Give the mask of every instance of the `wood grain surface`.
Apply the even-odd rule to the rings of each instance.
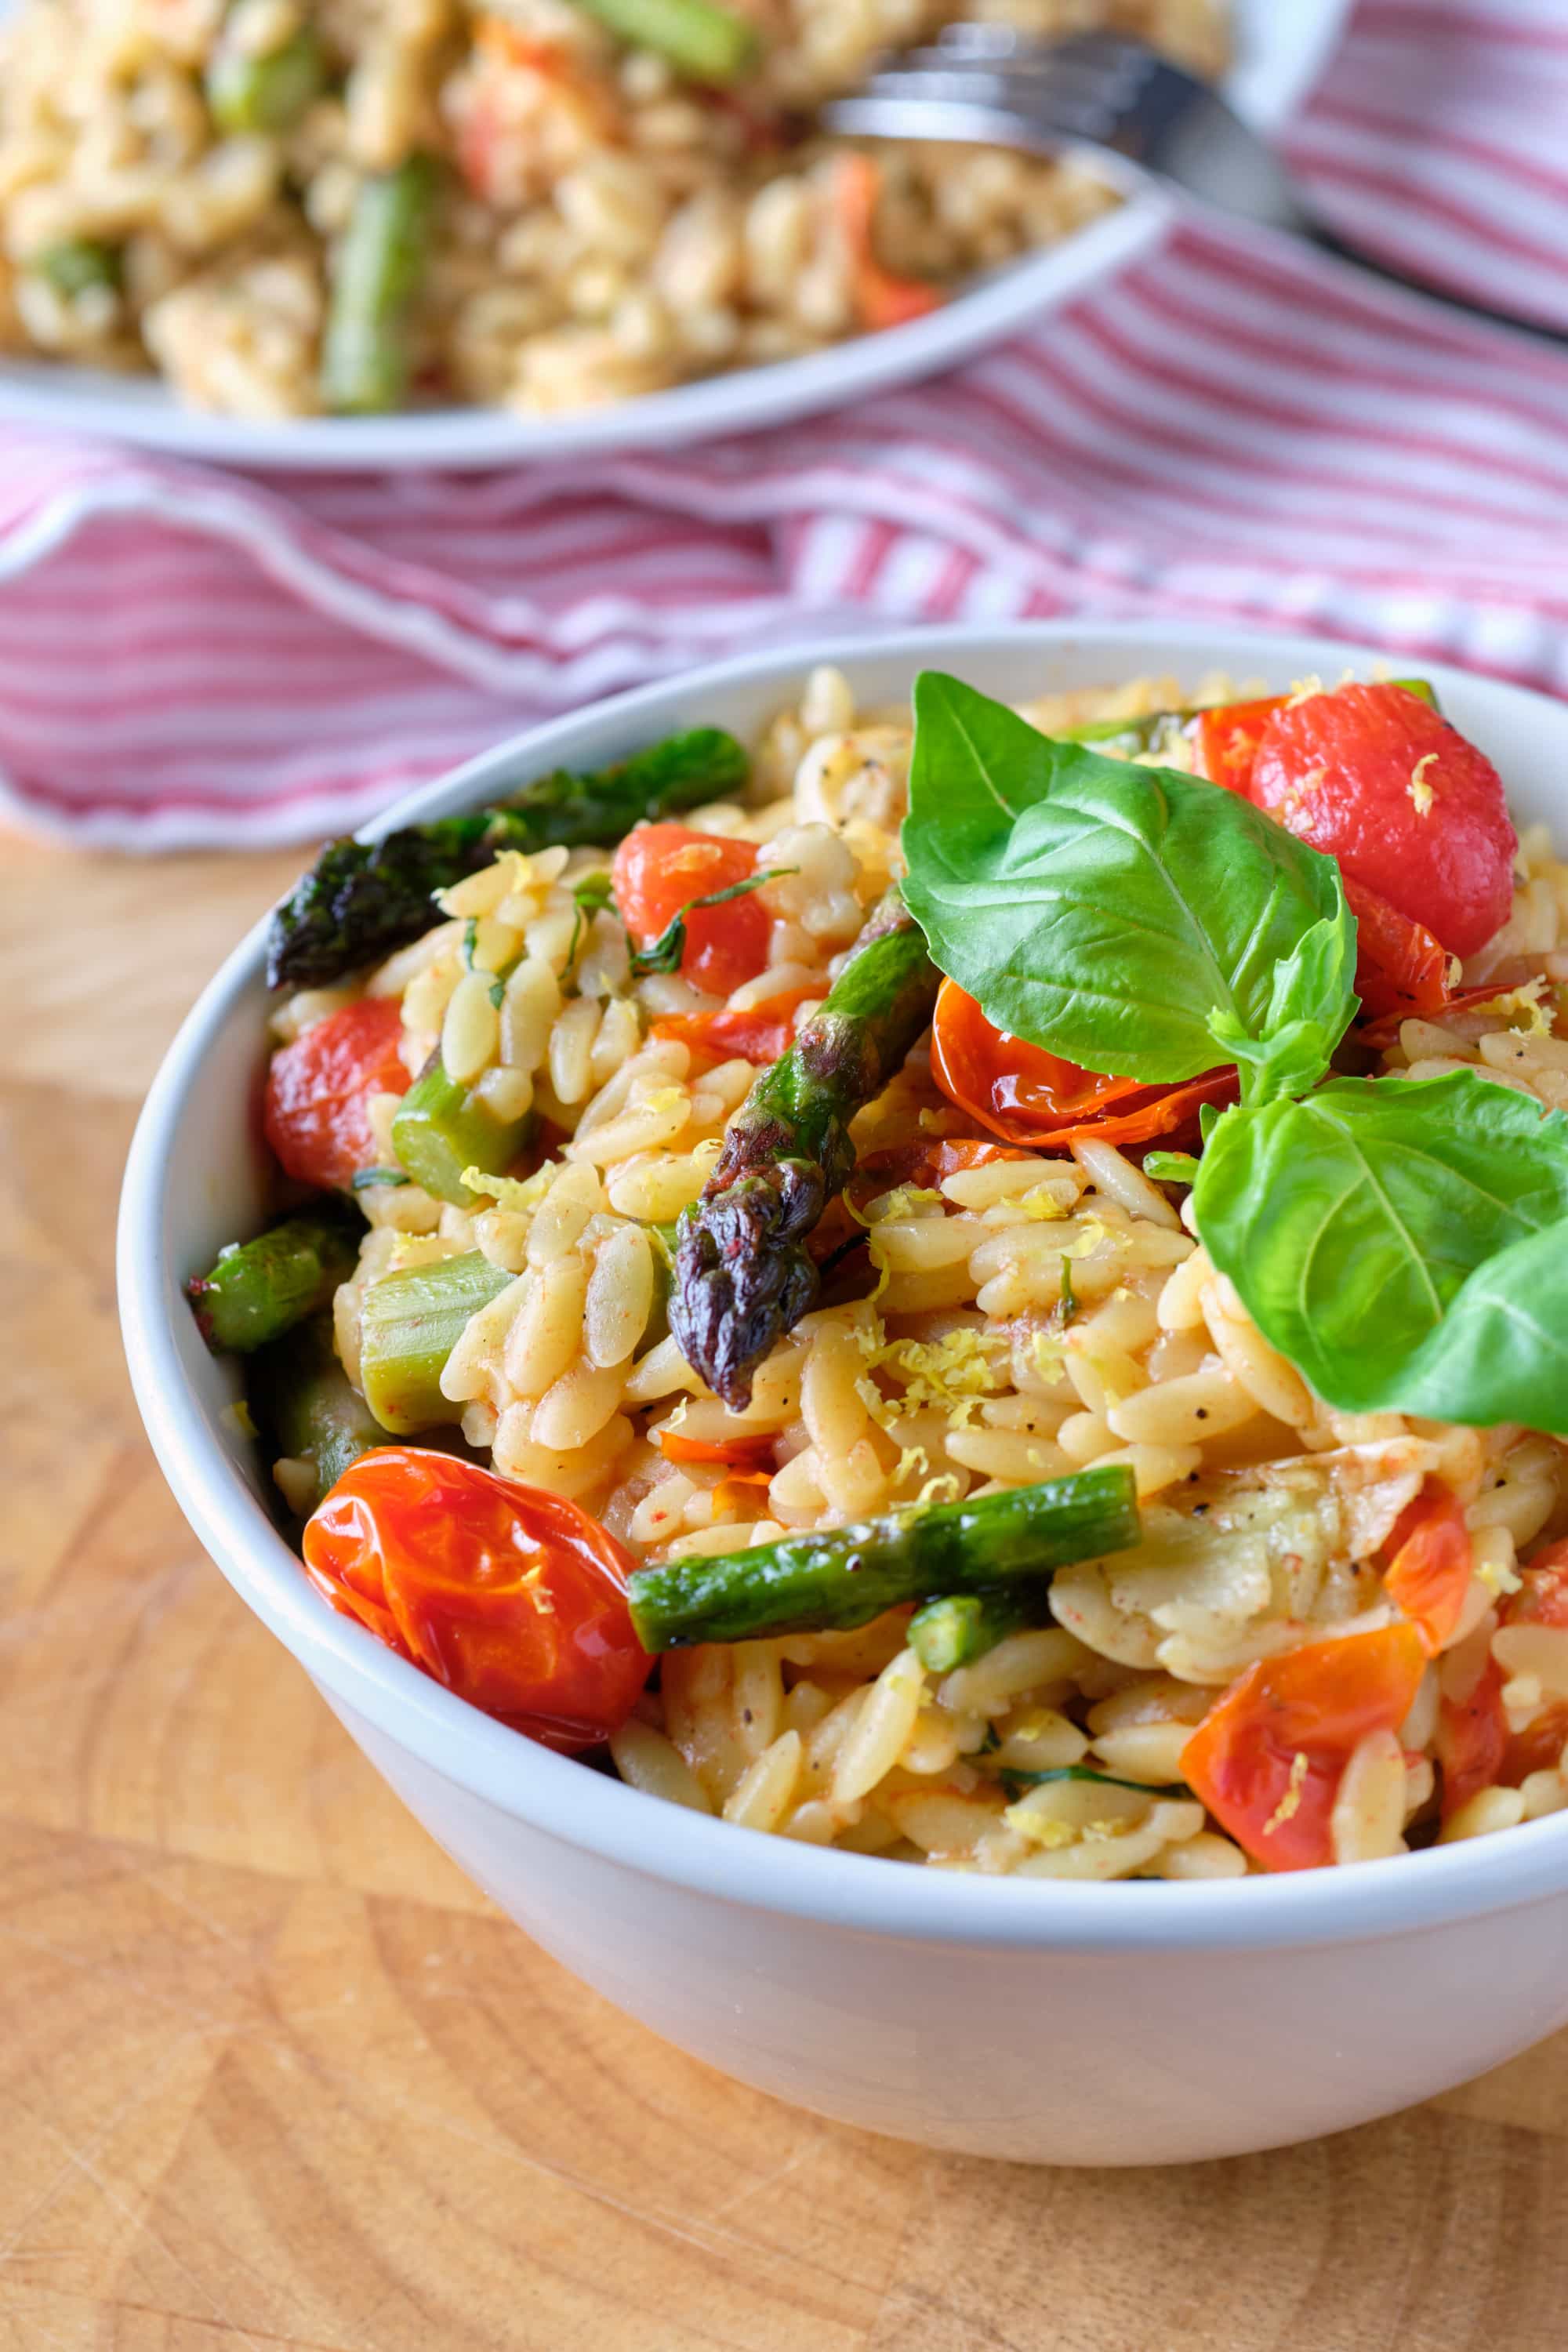
[[[295,869],[294,856],[118,862],[0,839],[0,961],[12,1013],[0,1045],[0,1265],[5,1329],[0,1381],[0,2352],[1562,2352],[1568,2344],[1568,2036],[1422,2111],[1295,2151],[1165,2172],[1047,2172],[938,2157],[816,2121],[722,2080],[651,2039],[530,1947],[433,1847],[350,1745],[304,1678],[206,1563],[163,1487],[142,1439],[118,1351],[112,1284],[114,1199],[135,1109],[174,1023],[228,944]]]

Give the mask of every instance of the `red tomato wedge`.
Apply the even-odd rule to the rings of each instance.
[[[1512,862],[1518,845],[1498,772],[1489,760],[1419,697],[1396,685],[1349,685],[1289,701],[1268,716],[1252,766],[1249,797],[1300,837],[1337,858],[1346,877],[1374,891],[1411,921],[1426,927],[1461,957],[1476,953],[1506,920],[1512,906]]]
[[[375,1165],[379,1155],[367,1112],[370,1098],[378,1092],[403,1094],[411,1082],[398,1050],[403,1032],[399,1002],[391,998],[363,998],[314,1024],[272,1055],[266,1086],[263,1121],[267,1141],[288,1175],[322,1191],[344,1187],[361,1169]]]
[[[751,844],[669,823],[638,824],[619,845],[612,863],[612,887],[616,907],[637,947],[649,949],[690,902],[746,880],[756,871],[756,850]],[[679,968],[685,979],[710,993],[725,996],[765,968],[771,919],[755,894],[746,894],[712,908],[695,908],[685,916],[686,938]]]
[[[1501,1697],[1504,1678],[1496,1661],[1489,1656],[1484,1669],[1468,1696],[1458,1701],[1445,1692],[1440,1702],[1435,1747],[1442,1775],[1441,1818],[1445,1822],[1477,1792],[1500,1781],[1510,1742],[1509,1728]]]
[[[742,1472],[752,1472],[768,1464],[770,1476],[775,1440],[772,1434],[738,1433],[721,1440],[711,1441],[686,1435],[678,1429],[666,1428],[658,1433],[656,1441],[668,1460],[679,1463],[725,1465]]]
[[[1144,1143],[1194,1128],[1203,1103],[1226,1104],[1237,1099],[1237,1074],[1228,1066],[1173,1086],[1146,1086],[1131,1079],[1093,1073],[994,1026],[969,994],[946,978],[939,992],[932,1030],[931,1071],[948,1098],[1005,1141],[1052,1151],[1067,1151],[1075,1141],[1098,1139],[1119,1145]]]
[[[1384,1576],[1385,1591],[1418,1630],[1429,1655],[1436,1655],[1450,1639],[1462,1615],[1473,1572],[1472,1548],[1463,1507],[1450,1491],[1429,1480],[1420,1496],[1402,1514],[1389,1540],[1390,1562]]]
[[[795,1013],[801,1003],[826,991],[797,989],[776,995],[748,1010],[720,1009],[713,1012],[664,1016],[651,1024],[650,1034],[656,1038],[676,1040],[716,1059],[740,1057],[763,1066],[778,1061],[795,1040]]]
[[[1308,1868],[1331,1862],[1331,1818],[1342,1775],[1361,1738],[1376,1730],[1396,1730],[1410,1709],[1426,1664],[1426,1652],[1415,1625],[1396,1625],[1313,1644],[1253,1664],[1212,1708],[1183,1749],[1183,1774],[1216,1820],[1256,1862],[1275,1872]]]
[[[305,1572],[331,1602],[467,1702],[552,1747],[570,1751],[599,1744],[626,1720],[653,1664],[633,1634],[624,1584],[635,1563],[626,1549],[574,1503],[451,1456],[411,1446],[389,1446],[361,1456],[338,1481],[305,1527]]]
[[[881,180],[880,167],[868,155],[851,152],[839,158],[834,185],[834,205],[838,226],[848,253],[855,299],[860,325],[873,331],[905,323],[940,308],[942,297],[938,289],[926,282],[890,272],[875,258],[873,236],[875,207]]]

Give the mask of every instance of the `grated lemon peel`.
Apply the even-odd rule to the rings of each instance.
[[[1432,751],[1419,759],[1412,772],[1407,789],[1408,795],[1418,815],[1424,817],[1429,814],[1435,801],[1435,789],[1426,779],[1426,772],[1437,763],[1439,754]]]
[[[1536,1035],[1551,1034],[1552,1023],[1541,1000],[1548,984],[1544,976],[1538,976],[1471,1008],[1476,1013],[1498,1016],[1506,1021],[1510,1028],[1522,1034]]]
[[[1287,1789],[1274,1812],[1264,1825],[1262,1835],[1267,1836],[1272,1834],[1294,1817],[1300,1806],[1303,1789],[1310,1770],[1310,1759],[1304,1751],[1297,1750],[1292,1758]]]
[[[1007,1826],[1032,1843],[1052,1851],[1058,1850],[1075,1843],[1078,1833],[1068,1823],[1039,1813],[1027,1808],[1024,1801],[1006,1808],[1002,1818]]]
[[[540,1205],[559,1171],[557,1163],[548,1163],[528,1178],[520,1180],[488,1172],[471,1165],[462,1170],[461,1183],[474,1193],[492,1200],[496,1204],[514,1213],[530,1214]]]

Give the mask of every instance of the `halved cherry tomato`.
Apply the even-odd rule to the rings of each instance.
[[[1473,1572],[1472,1547],[1463,1507],[1451,1491],[1428,1479],[1423,1492],[1400,1517],[1389,1540],[1390,1562],[1384,1576],[1385,1591],[1419,1632],[1428,1654],[1436,1655],[1451,1637],[1462,1615]]]
[[[1331,1818],[1341,1779],[1359,1741],[1371,1732],[1399,1727],[1413,1703],[1426,1662],[1423,1644],[1414,1625],[1396,1625],[1316,1643],[1255,1663],[1232,1685],[1198,1727],[1183,1749],[1182,1772],[1217,1821],[1257,1863],[1278,1872],[1312,1867],[1332,1861]]]
[[[650,1034],[655,1038],[675,1040],[718,1059],[738,1056],[760,1065],[772,1065],[787,1051],[795,1037],[794,1015],[800,1003],[825,992],[821,989],[798,988],[773,996],[747,1011],[722,1008],[708,1013],[663,1016],[651,1024]]]
[[[1131,1079],[1093,1073],[994,1026],[973,998],[947,978],[939,991],[930,1055],[933,1076],[947,1097],[1003,1140],[1063,1152],[1078,1140],[1100,1139],[1119,1145],[1146,1142],[1194,1127],[1201,1105],[1232,1103],[1240,1091],[1234,1068],[1217,1069],[1173,1086],[1147,1086]]]
[[[1467,1697],[1458,1700],[1445,1692],[1440,1701],[1435,1747],[1442,1775],[1441,1818],[1446,1822],[1471,1796],[1500,1780],[1509,1745],[1509,1727],[1502,1702],[1503,1675],[1496,1661],[1489,1655],[1484,1669]]]
[[[570,1751],[599,1744],[626,1720],[653,1664],[636,1640],[624,1592],[632,1555],[574,1503],[448,1455],[410,1446],[387,1446],[362,1456],[340,1478],[306,1526],[303,1547],[306,1573],[330,1601],[467,1702],[553,1747]]]
[[[370,1098],[378,1092],[403,1094],[411,1080],[397,1051],[403,1033],[399,1003],[393,998],[364,998],[315,1024],[272,1056],[266,1085],[263,1122],[267,1140],[286,1172],[299,1181],[325,1191],[346,1186],[361,1169],[375,1165],[379,1155],[367,1112]]]
[[[621,842],[612,863],[612,888],[620,915],[637,947],[649,948],[692,901],[749,878],[757,867],[754,845],[668,822],[638,825]],[[725,996],[766,967],[771,919],[756,896],[750,892],[716,907],[697,909],[686,915],[685,944],[679,968],[686,980],[711,993]]]
[[[868,156],[855,152],[839,157],[835,183],[834,200],[838,226],[849,256],[853,290],[860,325],[873,331],[908,322],[940,307],[942,296],[933,285],[888,270],[875,257],[873,236],[875,206],[881,179],[880,167]]]
[[[721,1440],[706,1440],[684,1434],[680,1430],[666,1428],[658,1433],[656,1442],[668,1461],[724,1465],[742,1471],[753,1471],[765,1463],[771,1465],[775,1440],[772,1433],[738,1433]]]
[[[1512,862],[1518,845],[1498,772],[1489,760],[1418,696],[1393,684],[1350,685],[1290,701],[1269,715],[1251,768],[1250,798],[1310,845],[1336,857],[1347,877],[1376,892],[1412,921],[1426,926],[1461,957],[1475,953],[1505,922],[1512,905]]]
[[[1357,926],[1356,992],[1368,1022],[1389,1018],[1433,1017],[1451,1000],[1447,975],[1453,960],[1440,940],[1422,924],[1412,921],[1376,893],[1347,876],[1343,878],[1346,898]]]

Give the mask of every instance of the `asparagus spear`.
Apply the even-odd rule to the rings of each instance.
[[[437,166],[429,156],[416,153],[391,172],[367,178],[361,184],[338,256],[322,350],[321,387],[324,406],[337,414],[378,414],[397,408],[405,399],[409,381],[408,318],[426,273],[438,183]]]
[[[662,56],[680,73],[695,80],[722,84],[737,79],[756,61],[757,43],[753,27],[711,0],[579,0],[579,5],[623,40]]]
[[[1201,709],[1178,709],[1126,719],[1103,720],[1055,730],[1059,740],[1081,743],[1110,754],[1168,753],[1177,741],[1205,715]],[[1413,677],[1393,681],[1436,708],[1436,693],[1428,682]]]
[[[582,774],[558,769],[524,784],[510,799],[474,813],[399,829],[373,845],[347,837],[330,844],[273,917],[268,947],[269,984],[321,985],[416,937],[437,919],[431,895],[488,865],[500,850],[617,842],[638,820],[682,811],[737,791],[746,782],[750,763],[742,744],[722,730],[703,728],[676,734],[607,769]]]
[[[82,236],[59,239],[29,257],[25,266],[30,272],[45,278],[57,293],[69,300],[92,289],[117,289],[121,284],[121,264],[118,248],[101,240]]]
[[[204,86],[208,107],[217,127],[227,134],[281,133],[294,127],[326,85],[327,62],[319,37],[306,25],[268,53],[256,57],[221,39],[206,68]]]
[[[487,1174],[502,1174],[516,1161],[533,1129],[531,1111],[518,1120],[500,1120],[476,1091],[454,1082],[447,1074],[437,1047],[403,1098],[392,1124],[392,1142],[400,1164],[432,1196],[466,1207],[476,1206],[475,1195],[462,1181],[463,1171],[476,1168]]]
[[[226,1247],[208,1274],[190,1278],[185,1286],[204,1338],[214,1352],[249,1352],[276,1339],[330,1302],[335,1290],[353,1271],[363,1228],[358,1220],[326,1207],[289,1217],[248,1243]]]
[[[334,1350],[331,1315],[317,1315],[258,1351],[247,1365],[247,1392],[256,1422],[281,1455],[311,1461],[318,1475],[313,1508],[354,1460],[372,1448],[390,1442],[391,1435],[352,1386]]]
[[[690,1644],[858,1627],[891,1607],[933,1592],[961,1593],[1040,1580],[1060,1566],[1124,1549],[1139,1539],[1133,1475],[1125,1465],[1111,1465],[956,1504],[918,1507],[883,1517],[717,1557],[689,1559],[632,1574],[627,1588],[634,1626],[643,1646],[653,1653]]]
[[[514,1279],[476,1252],[389,1274],[367,1286],[362,1306],[361,1380],[366,1402],[379,1423],[395,1434],[405,1435],[459,1421],[462,1408],[441,1394],[440,1379],[446,1362],[469,1318]]]
[[[909,1627],[909,1643],[929,1673],[944,1674],[973,1662],[1005,1638],[1030,1624],[1049,1622],[1048,1605],[1041,1593],[1022,1590],[950,1594],[927,1601],[917,1612]]]
[[[814,1302],[818,1274],[803,1244],[854,1167],[849,1121],[888,1084],[929,1021],[940,977],[929,961],[923,937],[894,888],[874,912],[830,993],[781,1060],[761,1075],[730,1125],[721,1157],[699,1202],[682,1213],[669,1322],[686,1360],[734,1410],[748,1403],[753,1369]]]

